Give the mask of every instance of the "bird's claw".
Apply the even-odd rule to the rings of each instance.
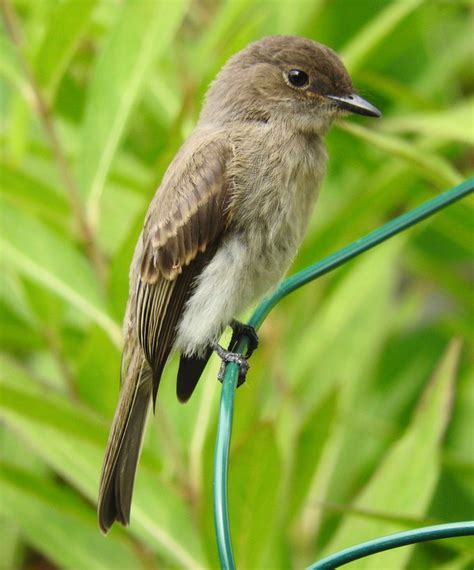
[[[238,365],[239,369],[239,376],[237,386],[238,387],[245,382],[246,377],[249,367],[247,359],[242,355],[225,349],[215,342],[212,346],[213,349],[218,355],[221,358],[222,362],[218,375],[219,381],[223,382],[226,366],[227,364],[232,362]]]
[[[219,381],[223,381],[226,365],[232,362],[238,365],[239,369],[239,374],[237,387],[244,384],[249,367],[248,360],[254,351],[258,346],[258,336],[254,327],[250,325],[246,325],[234,319],[230,325],[233,332],[228,351],[217,343],[211,345],[214,351],[218,354],[222,361],[218,376]],[[248,340],[248,348],[245,355],[240,354],[235,351],[242,336],[246,336]]]
[[[233,334],[229,346],[229,350],[234,350],[242,336],[246,336],[248,340],[248,347],[247,351],[245,355],[245,359],[249,359],[253,353],[258,347],[259,342],[259,338],[255,329],[253,326],[245,324],[235,319],[233,319],[230,324],[233,331]]]

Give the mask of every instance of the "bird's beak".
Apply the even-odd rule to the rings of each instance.
[[[330,99],[336,103],[336,105],[343,109],[357,114],[374,117],[381,117],[382,113],[374,106],[366,100],[354,93],[346,96],[327,95],[326,97]]]

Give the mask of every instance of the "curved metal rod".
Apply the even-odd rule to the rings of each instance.
[[[474,521],[465,521],[467,522],[452,523],[426,527],[397,533],[374,539],[343,550],[309,566],[306,570],[332,570],[348,563],[365,557],[374,554],[399,547],[434,540],[474,535]]]
[[[249,319],[248,324],[258,329],[273,307],[282,299],[295,290],[307,283],[329,272],[382,242],[427,218],[442,209],[472,193],[474,189],[474,176],[462,183],[387,223],[345,247],[290,277],[283,282],[270,297],[265,298]],[[231,539],[228,510],[227,478],[235,392],[239,367],[234,363],[229,363],[226,368],[223,381],[215,452],[213,497],[214,503],[214,514],[217,543],[221,567],[227,570],[231,570],[235,568]],[[249,341],[243,336],[236,351],[244,355]]]
[[[238,369],[237,364],[233,363],[227,366],[222,388],[215,454],[213,488],[215,529],[221,568],[228,570],[235,570],[235,564],[231,540],[228,506],[228,474],[229,452],[232,429],[234,398],[237,383]]]
[[[287,278],[276,290],[271,296],[263,300],[250,318],[249,323],[256,328],[260,326],[273,307],[281,300],[295,290],[307,283],[326,274],[368,250],[427,218],[444,208],[472,193],[474,189],[474,176],[459,185],[448,190],[390,221],[318,262]]]

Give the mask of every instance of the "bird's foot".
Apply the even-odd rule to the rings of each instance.
[[[254,327],[240,322],[235,319],[233,319],[230,324],[233,331],[233,334],[229,346],[229,350],[234,350],[242,336],[246,336],[249,342],[248,348],[244,358],[248,360],[257,348],[259,343],[259,338],[256,331]]]
[[[237,386],[238,387],[245,382],[247,371],[248,373],[249,365],[247,359],[242,355],[225,349],[217,343],[213,343],[211,346],[221,359],[222,363],[218,374],[218,378],[221,382],[223,381],[226,365],[231,362],[236,363],[239,367],[239,376]]]

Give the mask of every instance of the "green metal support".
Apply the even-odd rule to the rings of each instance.
[[[307,570],[332,570],[346,564],[373,554],[378,553],[395,548],[434,540],[474,535],[474,520],[464,522],[445,524],[420,528],[393,534],[382,537],[345,549],[318,562],[307,568]]]
[[[473,192],[474,188],[474,177],[473,177],[391,221],[329,256],[288,278],[279,286],[273,294],[262,301],[247,323],[258,329],[273,307],[286,296],[305,284],[326,274],[357,256],[405,230]],[[227,485],[230,441],[231,437],[235,392],[237,384],[238,366],[234,363],[229,363],[226,368],[223,381],[215,452],[214,471],[214,515],[217,543],[221,567],[226,570],[236,569],[233,553],[229,521]],[[431,539],[422,537],[430,535],[427,528],[408,532],[418,537],[414,542]],[[244,355],[249,341],[243,336],[236,351]],[[391,543],[388,536],[365,544],[373,545]],[[451,525],[441,525],[432,537],[441,539],[442,529]],[[337,566],[320,566],[316,565],[311,569],[334,568]],[[372,546],[369,546],[365,555],[370,554]],[[467,534],[474,534],[470,525]],[[393,548],[395,544],[386,548]]]
[[[235,570],[235,564],[232,547],[230,529],[228,506],[228,475],[229,453],[232,428],[234,397],[237,384],[238,372],[238,366],[228,366],[225,375],[223,382],[216,444],[214,470],[214,514],[216,535],[221,566],[225,570]],[[239,349],[246,349],[239,345]]]

